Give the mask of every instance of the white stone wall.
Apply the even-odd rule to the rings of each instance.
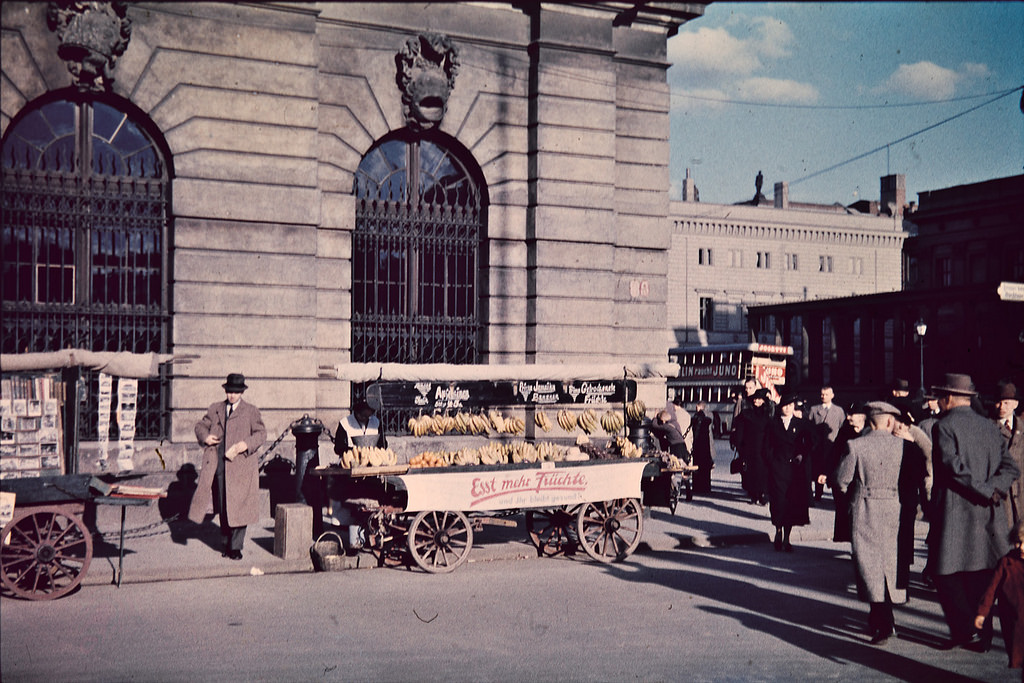
[[[763,206],[705,204],[697,202],[671,202],[669,225],[672,243],[668,273],[668,323],[676,344],[725,343],[750,340],[743,311],[748,306],[896,291],[901,287],[902,245],[907,236],[900,218]],[[713,332],[699,330],[700,298],[712,298],[716,312]],[[701,249],[711,251],[710,266],[704,251],[704,264],[699,263]],[[769,255],[769,267],[765,267],[764,253]],[[796,258],[796,269],[791,268],[793,254]],[[818,269],[825,258],[825,271]]]
[[[461,66],[441,130],[466,147],[482,170],[488,193],[487,347],[480,350],[487,362],[658,361],[665,356],[670,235],[663,229],[668,215],[668,89],[665,76],[667,26],[646,21],[615,28],[613,6],[409,3],[240,4],[228,3],[132,3],[132,40],[116,65],[113,91],[149,116],[165,138],[173,160],[172,351],[198,356],[191,365],[175,367],[171,388],[171,442],[193,449],[192,426],[210,402],[220,399],[225,374],[242,371],[251,381],[247,397],[262,408],[272,439],[306,412],[334,427],[349,402],[347,384],[318,377],[318,367],[347,361],[350,346],[351,234],[354,224],[353,173],[373,142],[404,125],[393,59],[406,39],[425,29],[448,34],[459,47]],[[2,103],[0,125],[4,130],[22,108],[40,95],[72,84],[46,23],[46,3],[3,3]]]

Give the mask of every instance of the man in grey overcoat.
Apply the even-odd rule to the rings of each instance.
[[[205,415],[195,426],[196,437],[204,449],[201,469],[196,491],[191,502],[188,517],[192,522],[201,523],[211,508],[219,515],[221,532],[224,542],[222,556],[241,561],[246,527],[259,521],[259,460],[255,453],[266,441],[266,431],[259,410],[252,404],[242,400],[242,394],[247,387],[243,374],[231,373],[223,385],[226,395],[225,400],[210,405]]]
[[[980,634],[975,629],[971,613],[979,603],[996,563],[1009,549],[1007,517],[1003,509],[1011,486],[1021,473],[1007,452],[1005,441],[992,421],[974,411],[970,404],[978,394],[969,374],[945,374],[945,384],[932,387],[944,415],[933,427],[934,507],[929,536],[929,558],[927,570],[931,575],[950,633],[947,648],[963,646],[983,651],[991,648],[992,622],[988,618]]]
[[[901,506],[898,487],[904,450],[903,441],[893,434],[899,409],[887,402],[869,402],[867,409],[872,428],[864,436],[849,441],[836,472],[836,484],[842,493],[849,493],[852,531],[852,551],[858,579],[858,595],[870,604],[868,626],[872,644],[882,644],[896,633],[892,605],[906,603],[906,590],[897,586],[898,561],[898,534]]]

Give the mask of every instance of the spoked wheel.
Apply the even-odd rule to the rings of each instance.
[[[577,530],[581,545],[590,557],[601,562],[621,561],[634,551],[639,544],[643,530],[643,510],[639,501],[633,498],[608,501],[587,503],[582,506],[577,518]]]
[[[376,510],[367,520],[364,526],[366,546],[375,557],[379,567],[397,567],[407,565],[408,557],[406,547],[406,528],[397,515]]]
[[[574,555],[578,545],[573,528],[574,515],[569,507],[555,509],[528,510],[525,515],[526,527],[531,540],[537,549],[539,556]]]
[[[15,513],[13,518],[4,528],[0,537],[0,579],[5,587],[19,597],[34,600],[46,600],[58,598],[72,591],[79,585],[88,569],[93,553],[92,536],[77,517],[66,510],[55,506],[41,506]]]
[[[424,511],[417,514],[410,525],[408,533],[408,548],[414,562],[425,571],[432,573],[449,573],[466,561],[473,542],[473,531],[467,516],[457,511]]]

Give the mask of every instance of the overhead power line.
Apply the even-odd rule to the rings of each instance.
[[[891,146],[903,142],[923,133],[936,128],[1006,97],[1024,89],[1024,84],[1001,94],[987,101],[953,115],[919,130],[884,144],[871,150],[858,155],[790,182],[791,186],[834,170],[886,149]]]
[[[710,97],[683,93],[672,93],[671,98],[685,98],[718,103],[773,108],[819,110],[852,110],[906,108],[965,101],[994,96],[1000,97],[1019,91],[1023,86],[1019,86],[1008,90],[977,94],[944,99],[915,102],[845,105],[828,105],[785,103],[778,103]]]

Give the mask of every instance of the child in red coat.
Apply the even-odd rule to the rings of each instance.
[[[1014,545],[1013,549],[1000,559],[996,566],[990,583],[979,604],[974,624],[976,629],[980,630],[992,607],[997,595],[999,600],[998,613],[1004,640],[1009,658],[1009,668],[1021,668],[1024,663],[1024,625],[1020,624],[1024,609],[1024,520],[1011,531],[1011,541]]]

